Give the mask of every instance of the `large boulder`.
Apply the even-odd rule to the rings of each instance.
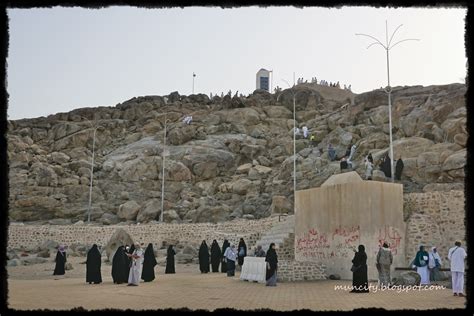
[[[252,181],[247,179],[239,179],[232,184],[232,189],[233,193],[241,195],[245,195],[252,184]]]
[[[127,220],[135,220],[140,209],[140,205],[136,202],[132,200],[120,205],[119,210],[117,214],[119,218]]]
[[[137,217],[137,222],[148,222],[152,220],[156,220],[158,216],[161,212],[161,207],[160,200],[156,199],[152,199],[147,202],[139,211]]]
[[[407,272],[402,272],[398,278],[394,278],[393,283],[393,285],[398,286],[412,286],[416,285],[416,286],[420,285],[421,278],[419,274],[417,272],[413,271],[405,271]]]
[[[122,245],[131,245],[133,244],[133,240],[129,234],[123,229],[119,227],[113,234],[107,243],[105,247],[105,251],[108,259],[109,259],[109,262],[112,262],[113,256],[115,253],[118,247]]]
[[[283,196],[278,196],[278,195],[272,197],[272,203],[270,207],[271,212],[272,214],[293,213],[293,206],[291,202],[289,201],[287,197]]]

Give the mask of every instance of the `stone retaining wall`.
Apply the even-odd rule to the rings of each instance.
[[[323,263],[309,262],[299,262],[292,260],[278,260],[278,268],[277,277],[278,281],[285,282],[300,281],[319,280],[326,279],[326,267]]]
[[[8,235],[8,247],[15,249],[34,249],[44,241],[51,240],[68,245],[75,243],[86,244],[96,243],[105,246],[116,229],[122,228],[130,234],[133,240],[145,243],[153,243],[160,246],[164,241],[174,243],[198,245],[205,239],[209,246],[214,238],[221,245],[225,238],[237,245],[242,236],[248,248],[253,247],[261,235],[270,229],[272,225],[278,221],[278,217],[270,217],[265,219],[255,220],[238,219],[215,224],[211,223],[196,223],[170,224],[164,223],[132,225],[93,226],[85,225],[33,225],[13,223],[9,226]]]
[[[408,218],[407,222],[406,243],[406,261],[408,265],[414,257],[420,245],[425,245],[426,250],[431,250],[431,246],[436,246],[441,256],[443,263],[443,267],[449,267],[449,262],[447,259],[447,255],[449,248],[453,247],[456,239],[461,239],[464,248],[466,248],[465,236],[466,234],[466,229],[464,221],[465,217],[465,197],[463,191],[455,190],[446,192],[440,191],[421,193],[413,193],[405,195],[405,203],[404,208]]]

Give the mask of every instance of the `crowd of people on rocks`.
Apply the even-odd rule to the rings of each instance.
[[[318,83],[318,79],[316,77],[312,77],[311,79],[311,83],[313,83],[318,84],[322,86],[326,86],[330,87],[341,88],[339,81],[332,83],[334,82],[329,82],[325,80],[320,80],[319,83]],[[297,79],[297,84],[304,84],[308,83],[308,80],[306,80],[302,77]],[[347,87],[344,83],[344,90],[351,91],[351,85],[347,85]]]
[[[442,280],[441,272],[442,260],[436,246],[432,247],[429,253],[422,244],[410,265],[411,268],[416,270],[420,277],[420,286],[434,284]],[[464,296],[464,284],[465,262],[467,255],[465,249],[461,247],[461,241],[457,240],[454,246],[448,250],[448,255],[447,257],[450,262],[450,267],[453,295],[463,297]],[[352,288],[351,292],[358,293],[369,293],[367,256],[364,245],[359,245],[352,261],[352,265],[351,269],[353,276]],[[378,272],[378,284],[387,288],[393,287],[392,280],[390,274],[391,266],[393,263],[393,255],[389,244],[384,242],[379,248],[376,258],[375,266]]]
[[[138,242],[130,246],[122,245],[117,248],[112,259],[112,269],[111,274],[114,284],[128,284],[128,286],[138,286],[141,279],[145,282],[152,282],[155,278],[155,267],[157,263],[152,243],[149,243],[145,250],[143,248],[144,244]],[[201,273],[218,272],[226,273],[228,277],[235,276],[235,272],[237,265],[241,268],[244,263],[244,258],[248,255],[247,250],[247,246],[243,238],[241,238],[237,247],[225,239],[221,248],[216,240],[211,243],[210,253],[207,243],[203,240],[198,251],[199,263],[199,269]],[[93,284],[98,284],[102,283],[101,267],[101,252],[95,243],[87,253],[86,266],[86,283]],[[272,243],[266,253],[261,246],[256,247],[254,254],[255,257],[264,257],[267,264],[266,281],[268,286],[276,286],[277,266],[278,261],[274,243]],[[55,261],[55,267],[53,275],[65,275],[66,253],[66,246],[59,245]],[[173,245],[169,245],[167,250],[165,274],[172,274],[176,273],[174,256],[176,255]]]

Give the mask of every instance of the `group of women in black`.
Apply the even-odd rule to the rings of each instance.
[[[221,265],[221,272],[225,273],[229,276],[233,276],[234,274],[232,270],[230,275],[228,269],[235,269],[235,265],[229,264],[234,262],[228,262],[232,255],[225,256],[227,248],[231,246],[228,240],[226,238],[223,243],[222,250],[219,246],[216,240],[212,241],[210,255],[209,253],[209,249],[205,240],[202,241],[199,251],[199,264],[201,273],[206,273],[210,272],[210,265],[213,272],[219,272],[219,265]],[[272,243],[269,248],[266,254],[266,286],[276,286],[278,261],[274,243]],[[247,247],[242,237],[237,248],[237,261],[240,267],[243,265],[245,256],[247,256]]]
[[[132,259],[126,254],[132,254],[134,250],[134,246],[133,244],[127,252],[125,246],[119,246],[119,247],[113,257],[112,264],[112,277],[115,284],[128,283],[129,269]],[[152,243],[149,243],[145,251],[144,256],[141,278],[144,282],[149,282],[155,280],[155,275],[154,268],[157,264]],[[174,257],[176,253],[172,245],[169,245],[167,252],[165,274],[175,273],[175,268]]]
[[[127,250],[125,246],[119,246],[113,257],[112,264],[112,274],[113,282],[117,284],[127,283],[129,278],[129,273],[132,259],[128,256],[134,252],[135,246],[133,245]],[[87,253],[86,268],[86,282],[90,284],[98,284],[102,282],[101,271],[101,254],[96,243],[95,243]],[[155,279],[154,267],[158,264],[157,263],[154,253],[153,246],[150,242],[145,250],[141,278],[144,282],[149,282]],[[59,246],[55,261],[55,267],[53,275],[64,275],[65,273],[66,253],[65,246]],[[167,252],[165,274],[175,273],[175,264],[174,257],[176,253],[172,245],[169,245]]]
[[[209,249],[207,244],[205,240],[203,240],[199,249],[199,264],[201,273],[206,273],[210,272],[212,267],[212,272],[219,272],[219,265],[221,265],[221,272],[223,273],[227,272],[227,266],[224,254],[225,254],[226,250],[230,245],[229,241],[226,238],[224,241],[221,249],[218,244],[216,240],[214,239],[211,245],[211,250],[209,255]],[[238,249],[238,263],[241,267],[244,261],[244,257],[247,256],[247,247],[242,237],[239,242]]]

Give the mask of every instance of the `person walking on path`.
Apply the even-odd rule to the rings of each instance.
[[[368,282],[367,257],[365,250],[365,245],[359,245],[358,250],[355,255],[352,261],[353,264],[351,270],[353,273],[352,289],[351,292],[354,293],[369,293]]]
[[[149,243],[146,249],[144,254],[143,269],[141,276],[141,279],[147,282],[153,281],[155,279],[155,275],[154,268],[157,264],[157,260],[156,260],[154,252],[152,243]]]
[[[216,240],[214,239],[211,245],[211,260],[212,272],[219,272],[219,265],[221,258],[221,250]]]
[[[440,270],[442,263],[441,257],[437,251],[437,249],[434,245],[429,253],[429,259],[428,266],[430,274],[430,281],[441,281],[441,274]]]
[[[166,263],[165,274],[174,274],[175,272],[175,261],[174,257],[176,254],[175,250],[173,249],[173,245],[169,245],[167,251]]]
[[[428,267],[428,258],[429,260],[428,254],[425,250],[425,246],[421,245],[415,257],[414,264],[417,268],[417,272],[420,276],[421,278],[420,285],[429,285],[430,283]]]
[[[460,297],[466,296],[463,294],[464,280],[465,262],[464,262],[467,255],[466,251],[461,246],[461,241],[457,240],[455,243],[455,247],[450,248],[448,252],[448,258],[450,261],[450,267],[452,278],[452,287],[454,296],[462,296]]]
[[[144,253],[141,247],[140,243],[136,242],[135,245],[133,253],[128,255],[131,259],[132,260],[129,273],[128,282],[128,286],[137,286],[139,285],[142,269],[143,262],[144,258]]]
[[[102,282],[101,273],[101,254],[98,248],[97,244],[94,244],[87,254],[86,267],[86,282],[90,284],[92,283],[97,284],[101,283]]]
[[[199,252],[199,264],[201,273],[207,273],[210,271],[209,267],[210,263],[209,260],[209,250],[205,240],[203,240],[200,247]]]
[[[379,250],[376,257],[376,264],[379,275],[379,285],[384,286],[390,286],[391,281],[390,274],[390,268],[393,261],[393,256],[391,251],[387,243],[383,243],[383,246]]]
[[[224,254],[225,259],[227,266],[227,276],[234,276],[235,274],[235,262],[237,258],[237,252],[234,245],[231,244],[226,250]]]
[[[222,273],[226,273],[227,271],[227,264],[226,259],[224,253],[225,255],[226,250],[229,246],[230,245],[227,239],[225,239],[222,246],[222,250],[221,255],[222,253],[221,264],[221,271]]]
[[[67,260],[66,255],[66,246],[62,245],[59,245],[55,260],[55,268],[53,274],[54,275],[65,275],[65,265]]]
[[[278,261],[276,252],[275,247],[275,243],[271,243],[267,252],[266,255],[265,262],[266,260],[266,286],[276,286],[277,279],[277,275]]]

